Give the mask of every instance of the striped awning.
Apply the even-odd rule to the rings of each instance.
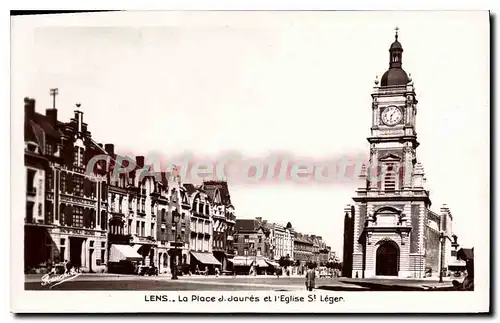
[[[110,249],[110,253],[109,260],[111,262],[119,262],[123,260],[130,260],[128,261],[137,260],[141,260],[142,256],[132,247],[128,245],[112,245]]]
[[[254,262],[254,259],[247,258],[243,257],[236,257],[232,259],[227,259],[231,262],[232,262],[234,266],[238,266],[242,267],[247,266],[252,266]]]
[[[273,261],[267,260],[266,259],[266,263],[273,267],[278,268],[280,265],[277,263]]]
[[[191,253],[197,260],[203,264],[212,265],[217,265],[221,266],[222,264],[210,253],[205,253],[191,252]]]

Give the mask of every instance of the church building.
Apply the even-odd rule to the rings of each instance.
[[[430,210],[431,204],[430,193],[424,186],[425,182],[423,165],[418,161],[416,152],[419,145],[416,129],[417,101],[412,79],[402,68],[403,47],[398,40],[397,28],[394,41],[389,48],[389,67],[380,80],[376,79],[372,94],[372,117],[371,134],[368,140],[370,147],[370,155],[368,167],[363,167],[360,176],[362,187],[357,190],[353,199],[354,203],[345,208],[344,247],[344,275],[356,278],[384,277],[391,276],[395,278],[422,278],[430,276],[439,276],[440,270],[447,267],[451,250],[453,217],[448,207],[443,206],[438,214]]]

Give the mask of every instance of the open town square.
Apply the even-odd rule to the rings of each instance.
[[[24,223],[24,290],[58,291],[63,290],[141,290],[162,291],[220,290],[319,291],[326,290],[359,291],[401,290],[406,291],[474,290],[474,246],[463,244],[453,229],[461,219],[453,214],[453,200],[432,204],[423,164],[419,154],[422,129],[417,137],[416,126],[418,101],[413,78],[403,68],[403,56],[417,60],[411,50],[403,50],[406,39],[397,27],[393,32],[387,34],[385,44],[372,45],[389,57],[387,64],[379,67],[382,76],[374,79],[372,91],[359,89],[359,93],[369,98],[363,128],[368,136],[361,134],[352,142],[367,142],[364,160],[351,160],[340,170],[342,176],[355,178],[360,184],[337,208],[315,198],[290,198],[279,201],[287,211],[269,211],[263,206],[273,204],[272,198],[252,201],[261,206],[260,211],[243,207],[241,190],[257,184],[245,184],[243,178],[234,179],[231,169],[248,179],[298,181],[297,174],[305,170],[291,158],[278,158],[266,164],[267,173],[263,174],[258,164],[213,162],[200,166],[199,160],[159,163],[145,152],[137,154],[125,153],[128,142],[117,135],[108,141],[105,134],[139,132],[152,125],[110,123],[105,133],[88,121],[99,119],[99,111],[87,108],[85,104],[75,103],[68,115],[68,106],[58,105],[64,89],[55,87],[46,89],[46,99],[40,100],[26,92],[24,100],[24,164],[26,192]],[[310,172],[317,181],[326,166],[312,163]],[[325,220],[334,217],[344,224],[330,228]],[[144,145],[171,140],[162,137],[143,141]],[[326,206],[318,211],[308,213],[310,208],[321,201]],[[193,130],[187,126],[176,132],[181,138]],[[324,192],[335,192],[336,186],[321,186]],[[170,112],[165,112],[165,128],[170,126]],[[446,159],[450,156],[444,154],[436,158]],[[427,139],[421,146],[429,145],[431,140]],[[215,176],[222,169],[224,176]],[[332,240],[341,242],[332,247]]]

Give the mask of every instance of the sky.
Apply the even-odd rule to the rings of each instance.
[[[417,158],[423,165],[435,212],[446,202],[454,217],[453,229],[464,247],[474,246],[489,233],[489,31],[487,12],[255,12],[143,12],[60,15],[56,17],[17,17],[12,20],[11,83],[13,129],[22,129],[23,97],[28,96],[36,99],[38,113],[53,106],[48,89],[58,87],[57,107],[60,121],[72,118],[76,102],[81,103],[84,119],[97,142],[114,143],[116,151],[123,154],[176,156],[188,152],[203,158],[214,158],[226,151],[237,152],[248,158],[265,156],[272,152],[282,152],[307,160],[320,160],[367,153],[371,122],[371,96],[376,76],[380,77],[388,68],[390,44],[394,41],[394,28],[399,27],[399,40],[403,46],[403,67],[414,81],[418,103],[417,125],[418,141]],[[300,232],[321,235],[338,254],[342,253],[344,207],[351,202],[359,181],[351,180],[326,185],[300,184],[288,181],[269,183],[234,183],[229,187],[237,218],[261,217],[269,221],[285,224],[289,222]]]

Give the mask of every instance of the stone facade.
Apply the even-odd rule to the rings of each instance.
[[[391,45],[389,70],[384,74],[381,84],[376,80],[372,95],[372,120],[371,135],[368,139],[370,146],[370,158],[368,166],[362,168],[360,176],[361,186],[354,197],[354,206],[349,205],[344,211],[346,219],[344,237],[353,238],[344,240],[344,252],[352,250],[352,258],[344,256],[344,267],[353,269],[349,272],[344,271],[344,275],[361,278],[393,276],[403,278],[424,278],[427,272],[438,273],[442,265],[446,266],[448,251],[451,247],[452,232],[451,228],[452,218],[448,208],[442,208],[439,215],[430,210],[431,203],[430,194],[424,187],[425,180],[423,166],[417,161],[416,150],[419,145],[416,132],[416,121],[417,101],[412,81],[401,68],[402,46],[397,40]]]

